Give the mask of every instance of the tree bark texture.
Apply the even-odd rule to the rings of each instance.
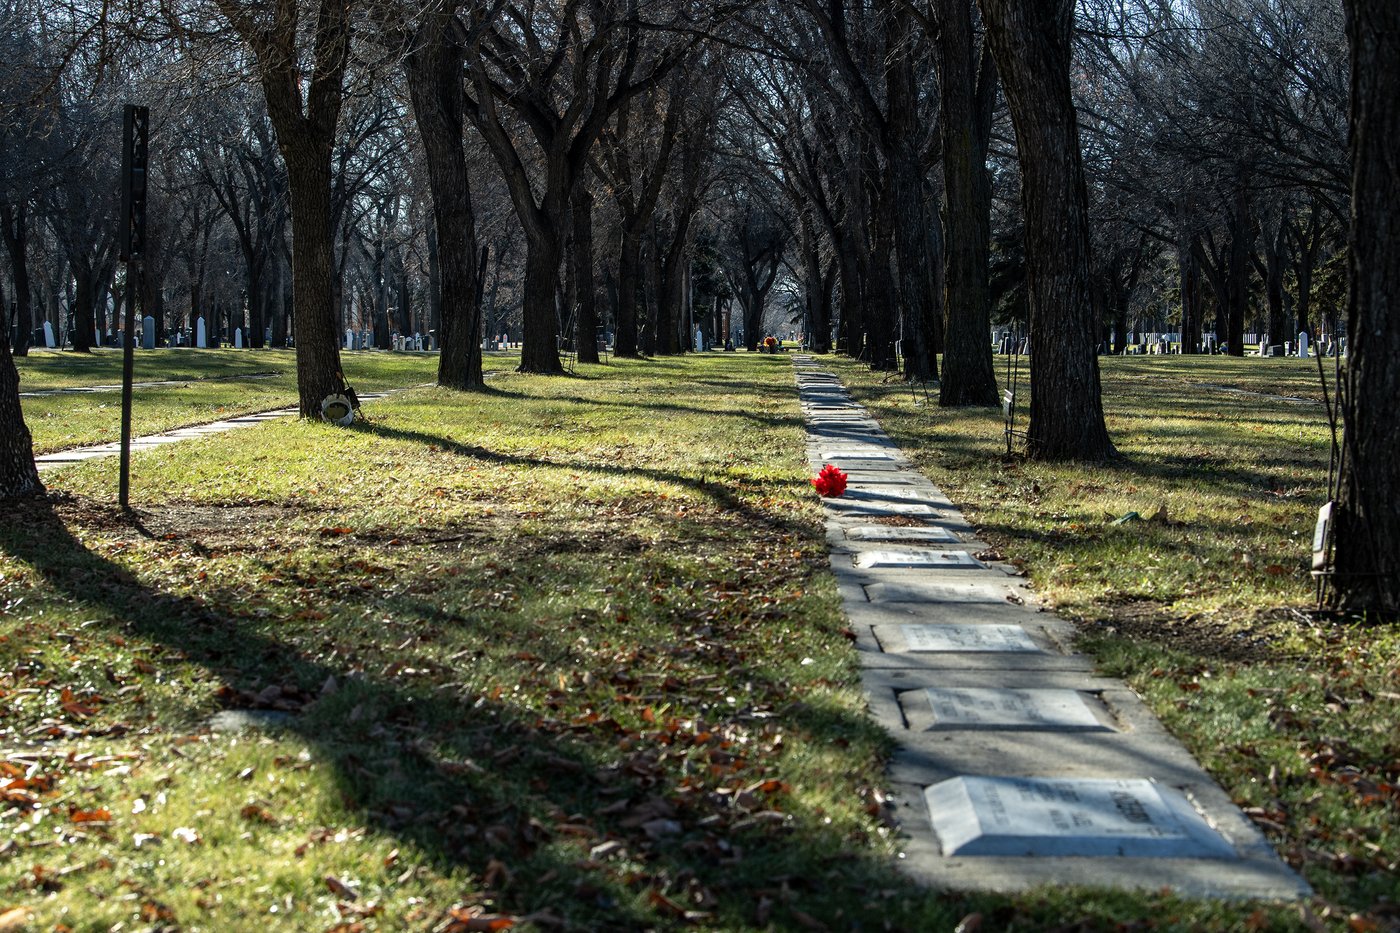
[[[415,117],[424,149],[433,204],[438,292],[435,302],[439,317],[439,386],[460,390],[480,389],[484,386],[481,351],[481,310],[479,303],[475,218],[472,208],[463,139],[465,97],[462,79],[465,56],[453,32],[453,18],[443,4],[424,13],[411,50],[405,61]]]
[[[23,419],[19,394],[19,377],[7,340],[0,340],[0,499],[15,498],[42,493],[43,489],[34,460],[31,436]]]
[[[548,231],[543,231],[529,238],[525,272],[521,372],[543,374],[556,374],[564,372],[558,352],[557,293],[562,245],[557,235]]]
[[[574,335],[577,359],[581,363],[599,364],[598,337],[599,321],[595,267],[593,227],[594,198],[587,186],[581,181],[572,195],[572,247],[570,251],[577,291],[577,306]]]
[[[638,333],[638,296],[641,280],[641,257],[642,239],[640,230],[624,229],[620,248],[619,261],[615,340],[615,356],[634,358],[639,354]]]
[[[1031,331],[1031,407],[1027,447],[1032,459],[1101,461],[1116,454],[1104,424],[1094,316],[1089,285],[1088,205],[1075,112],[1069,82],[1074,3],[1070,0],[979,0],[1015,128],[1022,179],[1022,204],[1025,220]]]
[[[27,256],[27,213],[25,205],[0,205],[0,226],[11,262],[11,278],[15,292],[14,299],[16,312],[12,323],[16,329],[13,346],[14,356],[26,356],[34,326],[32,313],[31,294]]]
[[[1400,325],[1400,178],[1395,171],[1395,142],[1400,133],[1400,7],[1391,0],[1345,0],[1352,66],[1351,151],[1353,170],[1350,245],[1349,340],[1344,402],[1346,455],[1341,473],[1332,594],[1338,608],[1372,612],[1392,618],[1400,614],[1400,459],[1395,442],[1400,433]]]
[[[990,295],[989,286],[991,186],[986,166],[987,145],[984,136],[984,119],[979,107],[973,55],[972,0],[943,0],[939,47],[944,186],[946,225],[944,244],[945,282],[943,357],[939,404],[943,407],[997,404],[997,385],[990,343]],[[991,81],[990,69],[984,69],[984,80]]]

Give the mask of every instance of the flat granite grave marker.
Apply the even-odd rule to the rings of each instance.
[[[959,537],[950,530],[942,527],[914,527],[871,525],[865,525],[847,529],[845,533],[847,540],[877,542],[957,542]]]
[[[910,624],[899,626],[908,652],[992,652],[1001,653],[1024,652],[1041,653],[1040,649],[1020,625],[998,624],[967,625]]]
[[[1009,588],[997,585],[970,583],[934,583],[912,581],[896,583],[872,583],[865,586],[867,597],[870,603],[950,603],[955,604],[970,603],[1007,604],[1012,593]]]
[[[924,692],[930,704],[936,728],[1063,728],[1093,730],[1107,730],[1094,714],[1077,690],[1067,689],[927,688]]]
[[[956,568],[985,569],[986,566],[965,551],[943,551],[924,549],[892,549],[862,552],[855,557],[854,565],[859,568],[871,569],[886,568]]]
[[[945,856],[1132,857],[1235,859],[1239,854],[1195,810],[1180,792],[1146,780],[959,777],[931,786],[924,791],[929,812]]]
[[[864,501],[839,499],[828,503],[844,513],[877,516],[902,515],[931,515],[936,513],[936,507],[924,502],[900,501],[869,502]]]

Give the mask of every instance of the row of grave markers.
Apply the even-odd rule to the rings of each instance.
[[[1016,888],[1019,880],[1100,883],[1116,872],[1104,866],[1140,859],[1172,859],[1174,868],[1158,874],[1207,891],[1215,886],[1267,896],[1297,896],[1308,887],[1277,860],[1255,828],[1121,685],[1095,677],[1082,657],[1048,652],[1026,627],[1037,623],[1049,639],[1049,624],[1011,568],[992,567],[976,556],[985,548],[951,502],[921,476],[834,375],[821,370],[810,356],[794,358],[814,470],[831,462],[850,477],[846,495],[825,500],[833,568],[864,658],[872,712],[900,743],[891,777],[909,791],[900,811],[911,854],[922,855],[927,878],[953,886]],[[1229,824],[1229,838],[1193,804],[1209,797],[1216,824]],[[1116,871],[1129,886],[1148,878],[1136,867]],[[1143,763],[1160,761],[1160,775]]]

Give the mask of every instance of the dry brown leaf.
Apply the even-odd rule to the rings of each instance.
[[[323,880],[329,890],[338,896],[350,901],[354,901],[358,899],[359,893],[356,889],[346,882],[331,875],[327,875]]]
[[[97,822],[110,822],[112,818],[111,811],[105,808],[99,808],[91,810],[86,810],[76,809],[70,812],[70,817],[71,821],[76,823]]]
[[[16,907],[0,912],[0,933],[21,933],[27,926],[32,916],[31,910],[24,907]]]

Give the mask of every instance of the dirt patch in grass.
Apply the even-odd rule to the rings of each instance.
[[[1282,662],[1297,658],[1296,651],[1285,647],[1282,631],[1297,623],[1310,623],[1306,616],[1292,609],[1263,610],[1251,618],[1234,617],[1228,620],[1205,614],[1183,616],[1170,611],[1169,607],[1151,600],[1127,599],[1104,606],[1105,617],[1083,624],[1092,634],[1106,634],[1155,643],[1174,651],[1184,652],[1200,658],[1227,663]]]

